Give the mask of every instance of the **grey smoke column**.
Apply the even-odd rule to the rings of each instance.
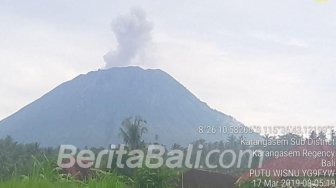
[[[132,9],[129,14],[121,16],[116,19],[112,22],[112,30],[115,36],[118,43],[117,49],[115,51],[111,50],[103,57],[106,63],[105,68],[107,69],[113,67],[123,66],[127,66],[131,64],[133,59],[136,58],[139,54],[143,53],[145,49],[151,41],[152,24],[146,19],[146,15],[144,11],[140,9]]]

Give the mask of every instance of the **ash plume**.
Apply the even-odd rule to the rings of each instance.
[[[113,67],[127,66],[131,64],[133,60],[143,53],[151,41],[151,34],[153,26],[147,19],[145,12],[141,9],[133,9],[127,14],[119,17],[115,19],[112,23],[112,30],[115,36],[117,42],[117,46],[116,50],[112,50],[107,53],[104,57],[106,63],[105,68],[107,69]]]

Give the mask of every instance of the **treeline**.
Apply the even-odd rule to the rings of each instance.
[[[48,173],[53,181],[59,181],[59,177],[64,177],[68,178],[68,172],[58,168],[56,164],[56,160],[58,156],[58,148],[41,148],[38,143],[23,144],[15,142],[10,136],[0,140],[0,181],[10,181],[14,179],[21,179],[24,177],[45,177]],[[102,168],[98,170],[91,170],[98,173],[92,173],[85,177],[75,179],[85,185],[105,177],[107,181],[116,179],[120,180],[122,185],[117,185],[123,188],[122,184],[131,187],[138,187],[161,188],[176,187],[180,179],[180,175],[188,168],[176,169],[169,169],[163,166],[157,169],[140,168],[136,169],[125,168],[119,169],[115,165],[110,168]],[[236,165],[229,168],[223,168],[219,166],[215,168],[207,169],[207,165],[203,164],[206,160],[206,154],[216,149],[220,151],[231,150],[238,154],[240,150],[252,149],[250,150],[287,150],[294,146],[290,145],[284,146],[266,146],[268,147],[256,146],[251,147],[241,144],[241,140],[245,137],[236,137],[232,135],[223,140],[216,142],[208,142],[205,140],[198,140],[190,144],[196,149],[192,149],[191,162],[195,164],[198,150],[205,154],[200,156],[201,166],[204,167],[203,170],[215,171],[238,176],[247,170],[257,165],[259,160],[258,156],[253,156],[252,167],[248,166],[249,156],[245,155],[241,160],[242,167],[236,169]],[[146,152],[148,148],[148,143],[143,139],[143,135],[148,132],[146,125],[147,122],[139,117],[134,118],[128,118],[123,121],[120,128],[120,135],[125,145],[131,150],[137,149]],[[263,138],[268,139],[279,140],[296,138],[297,139],[304,139],[301,136],[289,133],[289,134],[273,137],[267,135]],[[187,154],[188,146],[184,146],[175,144],[165,149],[169,150],[178,149]],[[327,140],[326,134],[322,132],[318,133],[312,132],[309,138],[316,139],[322,139]],[[211,156],[209,160],[210,164],[217,164],[220,159],[219,153]],[[222,162],[227,164],[234,159],[229,155],[224,157]],[[97,154],[104,148],[89,148]],[[332,130],[330,138],[336,138],[336,134]],[[107,166],[107,158],[102,166]],[[37,166],[40,166],[39,171],[35,171]],[[202,147],[197,149],[200,144]],[[128,160],[127,157],[122,160]],[[112,164],[116,164],[114,161]]]
[[[140,187],[149,188],[171,188],[176,187],[178,180],[178,172],[164,167],[156,169],[143,168],[139,169],[119,169],[115,168],[109,169],[90,169],[88,176],[80,177],[64,169],[59,168],[56,164],[59,148],[42,148],[36,143],[24,144],[16,142],[11,137],[7,137],[0,140],[0,187],[13,188],[33,188],[42,186],[48,188],[60,187],[79,188],[128,188],[132,187],[136,188]],[[74,168],[72,172],[79,173],[82,169],[78,168]],[[90,148],[94,151],[98,151],[102,148]]]
[[[9,136],[3,139],[0,139],[0,181],[4,181],[9,179],[13,177],[24,175],[30,175],[33,171],[34,161],[42,161],[46,159],[46,158],[55,159],[57,153],[57,149],[51,148],[41,148],[38,143],[34,143],[26,144],[18,143]]]

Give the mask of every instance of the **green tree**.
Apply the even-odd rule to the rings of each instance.
[[[236,148],[236,147],[238,143],[237,144],[237,139],[234,135],[230,135],[227,139],[227,144],[230,149]]]
[[[317,134],[315,130],[313,130],[310,135],[310,139],[316,139],[317,138]]]
[[[135,117],[137,118],[128,117],[130,118],[126,118],[122,123],[122,127],[120,129],[120,136],[122,137],[125,144],[131,148],[129,149],[138,149],[142,146],[144,142],[142,139],[143,134],[147,133],[148,129],[144,126],[148,123],[140,117]]]
[[[138,169],[135,175],[134,180],[134,187],[139,188],[171,188],[176,187],[177,177],[178,172],[167,168],[161,168],[151,169],[144,167],[146,168],[142,168]]]
[[[332,129],[330,134],[331,142],[332,144],[333,142],[333,141],[336,137],[336,133],[334,129]]]
[[[326,140],[327,138],[326,139],[326,135],[323,131],[319,132],[318,137],[318,138],[322,140]]]

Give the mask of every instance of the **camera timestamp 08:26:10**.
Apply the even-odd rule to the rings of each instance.
[[[197,131],[200,134],[247,134],[254,133],[253,129],[243,126],[224,126],[226,125],[220,126],[216,126],[200,125],[202,126],[198,126]]]

